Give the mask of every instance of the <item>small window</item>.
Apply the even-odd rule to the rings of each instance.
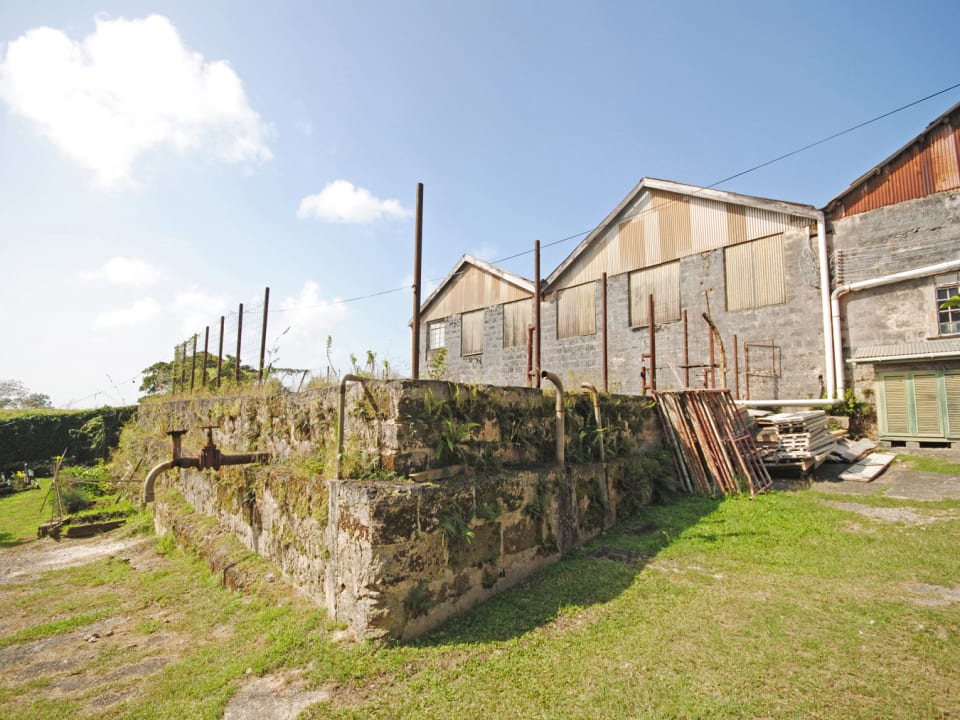
[[[559,339],[581,336],[592,335],[596,333],[596,283],[593,282],[564,289],[558,292],[557,307],[557,335]]]
[[[960,294],[960,284],[956,273],[948,275],[941,275],[936,278],[936,296],[939,330],[940,335],[960,334],[960,307],[941,308],[942,303]]]
[[[484,310],[479,310],[462,314],[461,333],[461,356],[476,355],[483,352],[484,318]]]
[[[428,349],[433,350],[445,347],[445,322],[440,321],[428,323]]]

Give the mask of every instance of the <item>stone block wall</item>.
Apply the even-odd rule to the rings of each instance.
[[[255,451],[272,453],[270,463],[208,470],[170,470],[157,485],[157,527],[171,527],[163,511],[164,489],[175,488],[195,510],[211,516],[253,550],[273,561],[284,575],[362,637],[412,637],[501,590],[597,534],[621,515],[649,502],[656,478],[673,476],[672,458],[662,450],[659,422],[649,402],[637,397],[602,396],[603,432],[598,432],[589,395],[572,393],[565,400],[567,468],[555,466],[555,399],[536,389],[454,385],[443,381],[369,381],[349,387],[345,405],[344,479],[336,480],[336,388],[293,394],[150,402],[141,408],[138,425],[125,433],[122,451],[148,468],[169,458],[168,429],[187,429],[182,454],[195,457],[205,438],[199,427],[218,424],[213,437],[223,453]],[[598,463],[601,437],[608,462]]]

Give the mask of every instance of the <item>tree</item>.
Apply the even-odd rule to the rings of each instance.
[[[48,408],[52,407],[51,400],[47,394],[31,392],[21,381],[9,379],[0,381],[0,408],[14,408],[25,409]]]

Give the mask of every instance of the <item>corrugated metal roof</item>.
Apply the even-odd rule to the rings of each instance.
[[[853,352],[852,363],[875,363],[904,361],[918,359],[960,357],[960,339],[953,338],[903,343],[890,345],[866,346],[858,348]]]
[[[478,309],[531,296],[535,290],[533,281],[468,255],[464,255],[430,296],[421,303],[421,320],[425,321],[431,319]]]
[[[670,261],[694,253],[781,232],[786,228],[806,226],[820,218],[822,214],[812,206],[762,198],[644,177],[606,218],[594,229],[548,277],[543,290],[548,294],[562,286],[570,286],[598,279],[602,273],[617,274]]]
[[[928,125],[925,130],[868,172],[853,182],[851,186],[827,204],[824,211],[833,220],[960,187],[960,103],[957,103]]]

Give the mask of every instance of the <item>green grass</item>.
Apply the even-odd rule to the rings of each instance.
[[[936,473],[950,475],[960,475],[960,463],[952,462],[944,458],[932,456],[921,456],[905,454],[897,454],[897,462],[904,462],[912,469],[919,471]]]
[[[49,500],[43,510],[43,515],[39,512],[50,483],[50,479],[39,479],[40,489],[25,490],[0,497],[0,548],[14,546],[36,538],[38,526],[51,518]]]
[[[219,718],[249,669],[258,676],[280,668],[304,668],[311,686],[329,688],[333,699],[304,711],[307,718],[800,718],[918,718],[956,716],[960,711],[960,608],[956,602],[932,602],[923,587],[957,590],[960,576],[960,502],[914,503],[874,497],[849,500],[875,507],[908,507],[927,520],[921,523],[881,522],[835,506],[845,498],[807,491],[722,500],[686,498],[671,507],[650,507],[592,545],[412,645],[336,645],[324,613],[300,597],[283,594],[276,582],[244,595],[224,590],[196,556],[169,549],[145,571],[115,559],[46,574],[31,585],[0,584],[0,606],[25,627],[13,643],[41,637],[73,643],[84,619],[120,618],[116,640],[90,644],[84,666],[49,676],[0,672],[0,718]],[[124,677],[122,669],[160,656],[171,660],[147,678]],[[77,676],[87,684],[69,692],[49,690]],[[97,699],[112,693],[119,701],[97,705]]]

